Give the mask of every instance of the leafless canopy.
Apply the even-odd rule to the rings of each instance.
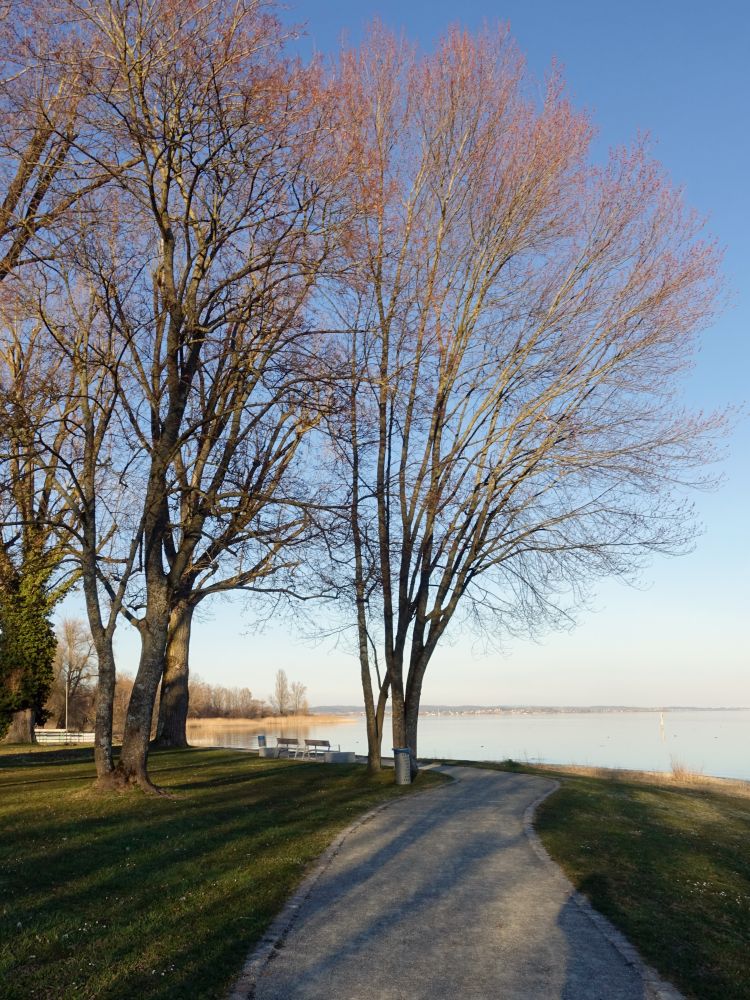
[[[349,100],[343,110],[356,160],[349,275],[330,295],[340,323],[349,323],[351,333],[340,339],[341,366],[348,369],[345,416],[328,429],[351,505],[342,565],[356,595],[360,655],[368,698],[370,648],[383,642],[386,673],[378,690],[392,687],[395,743],[416,749],[416,719],[425,668],[459,607],[505,634],[511,629],[535,630],[558,621],[593,576],[628,572],[650,551],[679,551],[689,541],[693,527],[676,485],[694,479],[718,420],[686,415],[675,400],[676,378],[690,362],[694,334],[712,313],[716,252],[699,238],[700,226],[641,145],[614,152],[602,168],[589,165],[590,123],[572,109],[553,75],[540,102],[532,99],[521,59],[505,32],[489,32],[477,39],[454,30],[431,57],[421,58],[377,28],[361,51],[343,54],[340,71]]]

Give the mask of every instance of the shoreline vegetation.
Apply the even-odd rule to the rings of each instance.
[[[710,775],[690,770],[682,765],[679,761],[673,759],[671,771],[649,771],[579,765],[564,765],[552,764],[528,765],[529,772],[545,775],[601,779],[614,782],[658,786],[664,788],[702,790],[741,797],[750,799],[750,781]]]
[[[266,716],[255,719],[251,718],[231,718],[221,717],[189,718],[187,722],[188,730],[206,727],[222,729],[241,728],[246,729],[281,728],[285,727],[354,723],[354,717],[320,713],[322,714],[293,714],[282,716]]]

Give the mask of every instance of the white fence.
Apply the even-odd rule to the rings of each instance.
[[[81,732],[67,731],[63,729],[35,729],[35,737],[38,744],[93,744],[95,737],[94,732]]]

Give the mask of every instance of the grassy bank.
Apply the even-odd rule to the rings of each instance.
[[[688,995],[703,1000],[748,1000],[750,996],[750,785],[740,782],[725,782],[688,774],[669,776],[562,771],[518,765],[514,768],[560,779],[562,788],[543,803],[536,815],[535,826],[548,852],[597,909],[611,919],[639,949],[645,960]]]
[[[240,969],[247,954],[309,866],[339,830],[376,803],[412,790],[395,787],[392,773],[368,780],[363,768],[259,759],[233,751],[179,751],[152,754],[152,772],[157,783],[170,788],[171,797],[147,797],[138,792],[101,794],[91,791],[93,768],[90,749],[15,752],[10,748],[0,750],[0,989],[5,1000],[142,997],[157,1000],[222,997]],[[443,779],[433,774],[423,774],[416,789]]]

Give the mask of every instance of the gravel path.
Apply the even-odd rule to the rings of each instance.
[[[248,964],[231,997],[258,1000],[480,1000],[487,998],[593,1000],[644,1000],[680,996],[642,965],[637,955],[609,924],[579,898],[527,828],[532,806],[556,786],[549,780],[531,776],[457,767],[444,769],[456,782],[391,804],[350,829],[325,856],[320,868],[285,910]]]

